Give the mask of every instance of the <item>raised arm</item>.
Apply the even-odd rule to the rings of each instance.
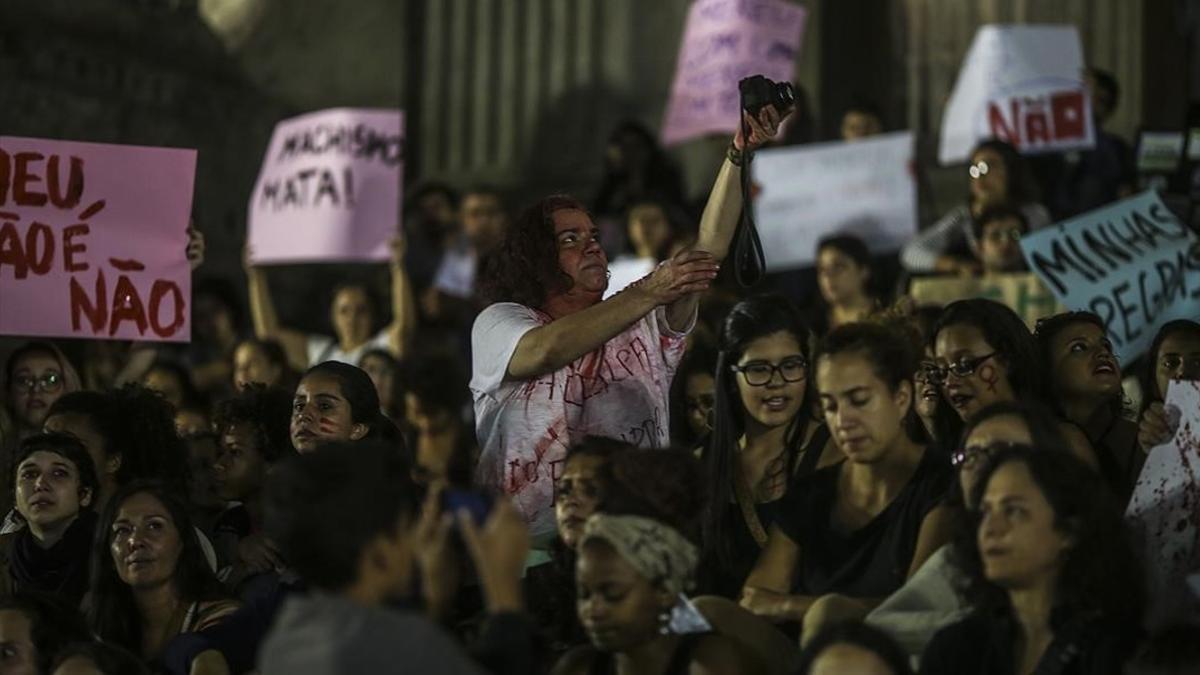
[[[717,265],[710,254],[699,251],[688,251],[680,254],[660,266],[647,277],[608,299],[528,331],[520,340],[508,365],[507,376],[514,379],[530,379],[562,368],[599,347],[645,316],[659,305],[667,305],[686,295],[706,291],[717,272]]]
[[[404,265],[406,242],[403,235],[397,235],[392,242],[392,257],[390,261],[392,300],[392,321],[388,328],[389,348],[397,361],[404,358],[416,327],[417,321],[414,296],[410,280]]]
[[[800,559],[800,549],[796,543],[776,525],[771,528],[767,544],[762,551],[742,590],[740,604],[753,613],[773,621],[801,621],[817,597],[793,595],[790,592]]]
[[[248,251],[243,260],[248,283],[248,293],[252,318],[256,336],[262,340],[272,339],[277,341],[283,348],[293,366],[302,371],[308,367],[307,338],[303,333],[282,327],[279,322],[266,276],[265,271],[250,262]]]
[[[744,139],[740,126],[736,133],[712,188],[701,218],[698,237],[693,249],[710,253],[719,264],[727,255],[742,212],[741,176],[744,156],[774,137],[781,121],[790,112],[778,113],[773,106],[767,106],[760,111],[757,119],[743,112],[751,133],[749,139]],[[689,294],[672,303],[667,310],[667,325],[674,330],[684,330],[696,311],[700,296],[696,294]]]

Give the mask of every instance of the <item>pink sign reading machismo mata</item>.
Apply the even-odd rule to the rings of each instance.
[[[739,122],[739,80],[758,73],[778,82],[792,82],[796,55],[801,43],[806,13],[804,8],[786,0],[698,0],[690,7],[662,132],[663,143],[670,145],[711,133],[727,133],[735,131]]]
[[[195,150],[114,145],[0,136],[0,334],[31,336],[176,341],[190,341],[190,272],[186,251],[196,160]]]
[[[383,261],[389,258],[389,242],[399,229],[402,172],[404,159],[403,112],[398,110],[334,109],[307,114],[280,122],[275,129],[249,204],[248,235],[251,262],[266,264],[304,262]]]

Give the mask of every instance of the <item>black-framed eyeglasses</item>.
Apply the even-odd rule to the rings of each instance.
[[[730,365],[730,370],[734,372],[740,372],[749,386],[763,386],[769,383],[777,371],[784,382],[793,383],[803,380],[806,376],[807,362],[803,357],[796,356],[785,359],[778,364],[772,364],[765,362],[752,362],[742,366]]]
[[[950,373],[960,378],[964,378],[974,374],[983,363],[999,353],[994,351],[985,355],[977,357],[962,357],[957,361],[946,366],[939,366],[935,364],[924,366],[924,378],[929,382],[940,385],[944,383]]]
[[[36,389],[46,393],[52,393],[58,391],[62,385],[63,379],[59,373],[54,372],[50,372],[37,378],[26,376],[21,376],[14,378],[13,383],[17,389],[27,392],[31,392]]]
[[[950,454],[950,462],[953,468],[973,469],[983,461],[987,461],[1003,450],[1027,446],[1027,444],[1004,441],[997,441],[984,445],[961,446]]]

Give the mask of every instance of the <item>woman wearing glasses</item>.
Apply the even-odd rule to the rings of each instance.
[[[6,403],[12,429],[0,437],[0,479],[6,487],[14,485],[10,473],[13,456],[20,441],[40,431],[51,405],[64,394],[80,390],[80,380],[77,372],[57,346],[47,342],[29,342],[16,349],[9,357],[6,364],[2,402]],[[13,505],[11,490],[0,490],[0,512],[8,513]]]
[[[1178,422],[1178,417],[1168,416],[1163,408],[1169,380],[1200,380],[1200,323],[1188,320],[1176,320],[1164,325],[1155,338],[1147,355],[1147,366],[1142,378],[1143,410],[1139,425],[1138,442],[1143,452],[1149,452],[1153,447],[1165,443],[1174,435]]]
[[[959,592],[963,578],[953,563],[952,544],[947,544],[934,553],[905,583],[867,616],[865,622],[888,633],[913,659],[920,656],[935,633],[942,628],[964,617],[967,607]],[[961,534],[967,526],[967,510],[975,506],[966,500],[972,495],[992,451],[1008,445],[1025,444],[1040,448],[1064,447],[1058,421],[1045,407],[1012,402],[992,404],[973,417],[964,431],[961,442],[951,456],[950,462],[958,475],[946,501],[953,515],[954,529]]]
[[[914,391],[910,377],[916,368],[916,348],[895,336],[895,328],[866,323],[845,325],[831,332],[820,344],[816,359],[816,376],[824,418],[847,461],[820,470],[796,482],[743,589],[741,604],[751,611],[774,621],[802,621],[802,644],[830,623],[863,616],[894,591],[950,538],[952,514],[942,503],[951,484],[949,466],[918,440],[924,437],[914,411]]]
[[[1094,450],[1102,474],[1115,495],[1124,503],[1128,501],[1144,463],[1144,456],[1136,446],[1137,425],[1124,418],[1125,409],[1121,369],[1106,333],[1105,323],[1096,315],[1089,312],[1066,312],[1039,321],[1036,328],[1036,336],[1051,377],[1051,389],[1055,406],[1061,417],[1083,431]]]
[[[1011,145],[1003,141],[993,139],[981,142],[974,149],[968,166],[969,190],[966,202],[952,210],[909,242],[901,252],[901,263],[911,273],[976,274],[980,272],[979,262],[970,253],[979,249],[973,227],[973,220],[989,208],[1009,203],[1022,213],[1031,231],[1050,224],[1050,214],[1038,201],[1036,184],[1024,160]]]
[[[995,449],[990,456],[972,493],[972,502],[978,504],[971,533],[956,544],[955,561],[968,581],[965,587],[972,611],[970,615],[936,634],[923,655],[920,671],[925,675],[959,674],[1008,675],[1027,673],[1119,673],[1140,637],[1143,594],[1137,562],[1124,528],[1120,511],[1100,478],[1062,448],[1020,445]]]
[[[826,427],[816,419],[809,383],[809,346],[811,335],[798,310],[782,296],[760,295],[740,302],[730,312],[722,325],[716,374],[713,430],[704,457],[708,471],[710,501],[703,524],[702,590],[709,593],[735,598],[755,561],[794,478],[841,459]]]
[[[1044,403],[1049,400],[1042,358],[1037,342],[1019,316],[1005,305],[987,299],[969,299],[952,303],[945,308],[930,337],[936,361],[925,372],[926,379],[940,385],[944,402],[935,415],[936,437],[940,439],[959,439],[963,424],[981,409],[993,403],[1017,401]],[[1094,451],[1084,434],[1073,425],[1063,422],[1060,427],[1063,436],[1078,457],[1088,466],[1098,467]]]

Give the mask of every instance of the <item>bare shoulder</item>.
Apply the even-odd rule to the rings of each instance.
[[[753,663],[745,659],[735,640],[720,634],[709,634],[700,639],[695,648],[689,670],[689,675],[739,675],[756,671]]]
[[[590,646],[581,646],[572,649],[562,656],[551,671],[551,675],[586,675],[589,671],[591,665],[597,654],[596,650]]]

